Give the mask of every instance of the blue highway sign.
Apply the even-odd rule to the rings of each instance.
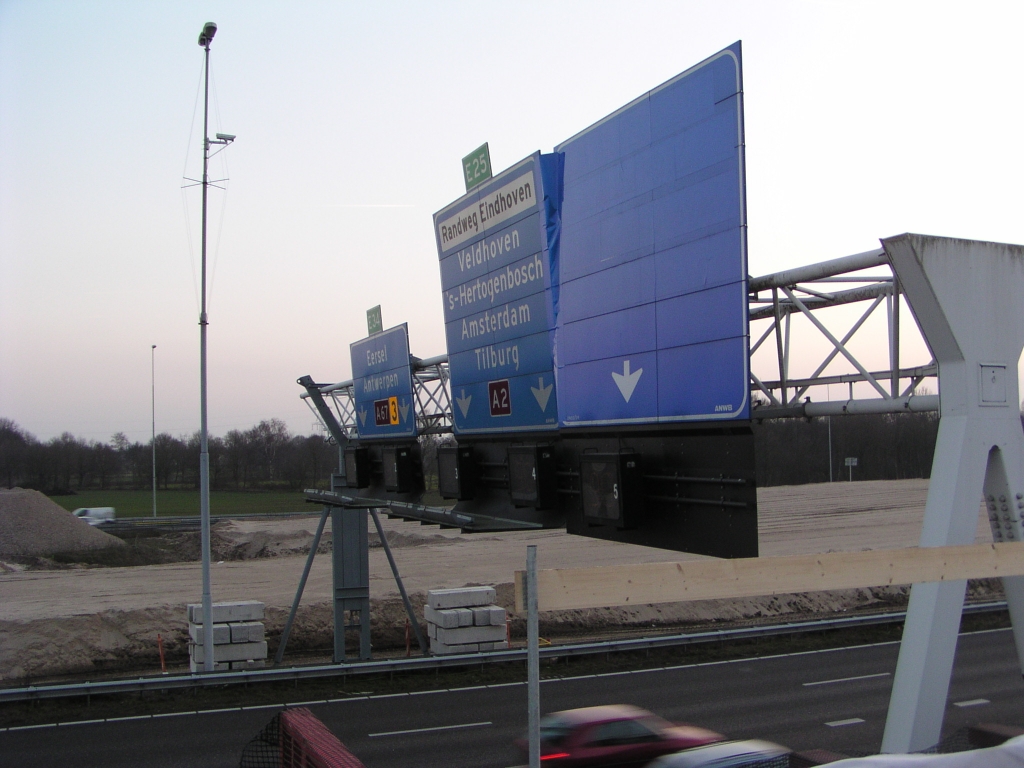
[[[553,316],[552,292],[553,268],[557,263],[561,178],[561,156],[534,154],[473,190],[434,215],[453,406],[453,428],[456,434],[487,434],[555,429],[558,425],[554,387],[552,343]]]
[[[749,419],[749,350],[741,51],[738,42],[641,97],[556,147],[564,156],[564,202],[562,207],[555,331],[558,414],[563,427]]]
[[[350,344],[358,434],[360,439],[386,439],[415,437],[417,433],[415,416],[413,384],[407,325],[403,324]]]

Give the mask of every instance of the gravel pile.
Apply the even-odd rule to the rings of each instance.
[[[44,557],[59,553],[102,549],[115,546],[125,546],[123,541],[100,530],[79,519],[38,491],[17,488],[9,490],[0,489],[0,557]]]

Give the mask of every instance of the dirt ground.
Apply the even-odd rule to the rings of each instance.
[[[158,633],[173,660],[184,657],[187,634],[184,604],[201,600],[201,567],[196,561],[126,568],[25,569],[9,563],[0,574],[0,680],[10,684],[52,675],[155,665]],[[416,523],[381,518],[402,577],[420,611],[427,589],[482,584],[497,585],[500,602],[511,607],[513,571],[524,567],[527,544],[536,544],[541,569],[695,559],[700,556],[578,537],[557,530],[466,535]],[[909,480],[809,485],[758,489],[761,556],[906,547],[917,545],[927,491],[927,480]],[[272,649],[294,595],[318,520],[313,516],[271,521],[257,520],[224,521],[215,527],[212,590],[215,600],[260,600],[268,605],[267,625]],[[801,616],[899,604],[905,600],[905,588],[828,592],[745,600],[709,601],[544,615],[545,632],[569,634],[622,627],[671,626],[797,614]],[[289,648],[298,650],[331,646],[331,557],[321,553],[315,559]],[[371,592],[375,648],[404,645],[404,614],[384,552],[379,543],[370,550]],[[987,519],[979,510],[977,542],[991,541]],[[982,584],[975,588],[986,595],[994,587]]]

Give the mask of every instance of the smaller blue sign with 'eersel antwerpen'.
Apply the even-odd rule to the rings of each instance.
[[[377,439],[407,437],[415,437],[417,433],[413,395],[413,387],[407,325],[403,324],[350,344],[357,428],[360,439]]]
[[[473,190],[434,216],[442,283],[442,297],[448,349],[454,432],[463,434],[519,432],[558,428],[551,345],[553,321],[552,288],[557,261],[559,212],[561,201],[561,156],[536,153]]]

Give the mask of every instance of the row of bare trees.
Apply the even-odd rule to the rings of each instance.
[[[786,419],[754,421],[758,486],[768,486],[824,482],[831,480],[885,480],[929,477],[939,426],[939,413],[898,413],[894,414],[850,415],[809,419]],[[856,466],[847,467],[846,459],[856,460]],[[1024,429],[1024,410],[1020,421]]]
[[[847,457],[858,461],[851,475],[857,480],[929,477],[938,428],[938,414],[910,413],[819,418],[754,421],[758,485],[770,486],[848,479]],[[52,492],[91,488],[149,488],[152,482],[153,444],[132,442],[119,432],[107,443],[87,442],[66,432],[43,443],[11,421],[0,417],[0,487],[26,486]],[[282,421],[270,418],[245,431],[234,430],[209,440],[211,485],[219,489],[245,489],[327,487],[338,462],[338,450],[318,436],[293,436]],[[200,446],[199,433],[178,438],[165,433],[157,435],[155,443],[157,487],[197,487]],[[424,459],[436,473],[436,439],[424,438]]]
[[[115,434],[109,442],[87,441],[67,432],[42,442],[9,419],[0,418],[0,486],[34,488],[52,493],[93,488],[148,488],[152,485],[154,444],[157,486],[161,488],[181,488],[198,487],[200,433],[177,437],[164,433],[157,435],[154,442],[132,442],[122,433]],[[249,489],[326,487],[338,461],[337,449],[328,444],[319,436],[293,436],[282,421],[270,418],[247,430],[232,430],[222,437],[210,437],[209,442],[211,486],[220,489]]]

